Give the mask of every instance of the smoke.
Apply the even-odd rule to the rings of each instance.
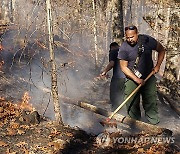
[[[31,98],[30,102],[40,114],[54,120],[54,113],[53,102],[51,92],[51,65],[49,59],[48,42],[46,22],[46,18],[45,3],[38,1],[37,2],[20,0],[14,3],[14,24],[15,28],[14,30],[10,30],[3,34],[1,43],[4,49],[0,54],[1,59],[5,62],[3,68],[3,70],[13,83],[3,93],[4,96],[11,95],[13,99],[18,100],[22,97],[24,92],[28,91]],[[63,37],[61,37],[62,31],[59,31],[57,27],[54,31],[56,35],[54,36],[55,44],[55,54],[58,77],[58,86],[59,96],[60,96],[67,97],[73,100],[81,100],[93,98],[99,100],[98,95],[91,89],[95,84],[93,80],[95,76],[94,69],[95,68],[94,63],[93,52],[88,49],[92,48],[90,41],[92,41],[92,37],[86,36],[89,32],[84,32],[84,36],[77,33],[72,35],[63,33]],[[60,97],[59,100],[61,107],[61,112],[64,123],[69,125],[72,127],[78,127],[88,132],[88,133],[99,134],[104,128],[99,123],[98,117],[93,113],[80,108],[69,105],[62,101]],[[105,94],[104,98],[108,98],[109,96]],[[66,23],[69,29],[72,27],[70,26]],[[18,89],[19,93],[14,89]]]
[[[96,135],[104,131],[104,127],[99,123],[99,117],[95,115],[95,114],[91,112],[76,106],[71,105],[64,103],[62,103],[61,106],[61,112],[63,116],[62,115],[63,121],[64,123],[76,128],[77,127],[87,132],[87,133],[96,134]]]

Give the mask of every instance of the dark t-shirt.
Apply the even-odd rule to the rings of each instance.
[[[114,61],[113,74],[113,78],[125,78],[125,76],[123,72],[122,72],[120,68],[119,59],[117,58],[119,49],[115,50],[113,50],[109,52],[109,62],[112,61]]]
[[[155,50],[157,45],[157,41],[153,38],[151,36],[145,35],[141,35],[143,39],[142,42],[142,43],[144,47],[144,51],[140,57],[140,58],[139,62],[137,66],[137,70],[142,74],[142,79],[145,79],[152,70],[154,66],[153,65],[152,54],[152,50]],[[134,66],[136,59],[136,58],[138,55],[138,45],[137,43],[134,47],[130,46],[125,40],[120,47],[119,51],[118,58],[119,59],[123,60],[128,61],[128,68],[132,70],[132,69]]]

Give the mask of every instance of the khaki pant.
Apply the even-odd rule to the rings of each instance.
[[[145,115],[147,119],[151,124],[155,124],[159,123],[158,111],[157,102],[157,95],[156,80],[155,76],[152,76],[139,90],[137,93],[132,96],[126,104],[127,110],[129,116],[134,119],[139,120],[141,119],[140,102],[140,94],[142,97],[142,105],[145,111]],[[125,99],[131,94],[134,89],[138,86],[134,81],[127,79],[125,83]]]

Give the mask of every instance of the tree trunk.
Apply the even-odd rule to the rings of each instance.
[[[50,56],[51,68],[52,66],[51,71],[52,71],[51,74],[51,89],[53,98],[54,106],[55,115],[56,123],[59,124],[61,123],[62,125],[62,120],[60,112],[60,108],[58,96],[58,92],[57,79],[57,73],[55,61],[54,51],[53,40],[53,36],[52,32],[53,32],[52,22],[51,5],[50,0],[46,0],[47,12],[47,22],[48,26],[49,40],[49,48]]]
[[[78,0],[78,11],[80,16],[79,23],[80,32],[78,33],[80,33],[79,36],[79,46],[83,46],[84,48],[83,44],[84,45],[83,41],[83,37],[82,24],[82,18],[83,14],[82,10],[83,12],[82,8],[83,4],[83,0]]]
[[[124,35],[124,31],[123,20],[123,0],[114,0],[114,7],[115,7],[114,11],[113,26],[113,35],[114,39],[118,44],[119,42],[119,46],[121,44],[123,40],[122,39]]]
[[[177,10],[172,13],[171,12],[170,20],[171,30],[169,31],[168,38],[170,40],[168,40],[166,56],[166,63],[165,70],[162,83],[167,87],[170,89],[170,93],[175,97],[173,98],[180,98],[180,90],[179,92],[180,86],[180,81],[178,80],[179,70],[179,36],[180,38],[178,31],[178,24],[179,18],[178,14],[179,14]]]
[[[97,69],[98,65],[98,55],[97,40],[97,30],[96,15],[96,5],[95,0],[92,0],[93,12],[94,13],[93,18],[93,29],[94,39],[94,43],[95,57],[95,66]]]
[[[3,1],[1,2],[2,4],[1,3],[2,7],[3,11],[2,11],[4,22],[5,20],[5,25],[7,22],[8,24],[10,20],[9,17],[9,10],[10,12],[9,7],[9,2],[7,1]]]
[[[109,50],[109,45],[112,41],[112,29],[111,31],[112,27],[111,28],[112,24],[112,13],[113,9],[112,5],[112,1],[110,1],[109,3],[108,1],[106,12],[106,16],[107,20],[106,18],[107,22],[106,20],[107,23],[106,28],[106,50]]]

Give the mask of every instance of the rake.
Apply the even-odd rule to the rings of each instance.
[[[139,86],[125,99],[113,113],[104,121],[101,121],[100,124],[104,126],[104,125],[108,125],[117,127],[117,123],[115,122],[110,122],[110,121],[117,112],[122,108],[133,95],[139,90],[142,85],[143,84],[139,84]],[[144,81],[145,83],[154,73],[154,71],[152,71],[147,77]]]

